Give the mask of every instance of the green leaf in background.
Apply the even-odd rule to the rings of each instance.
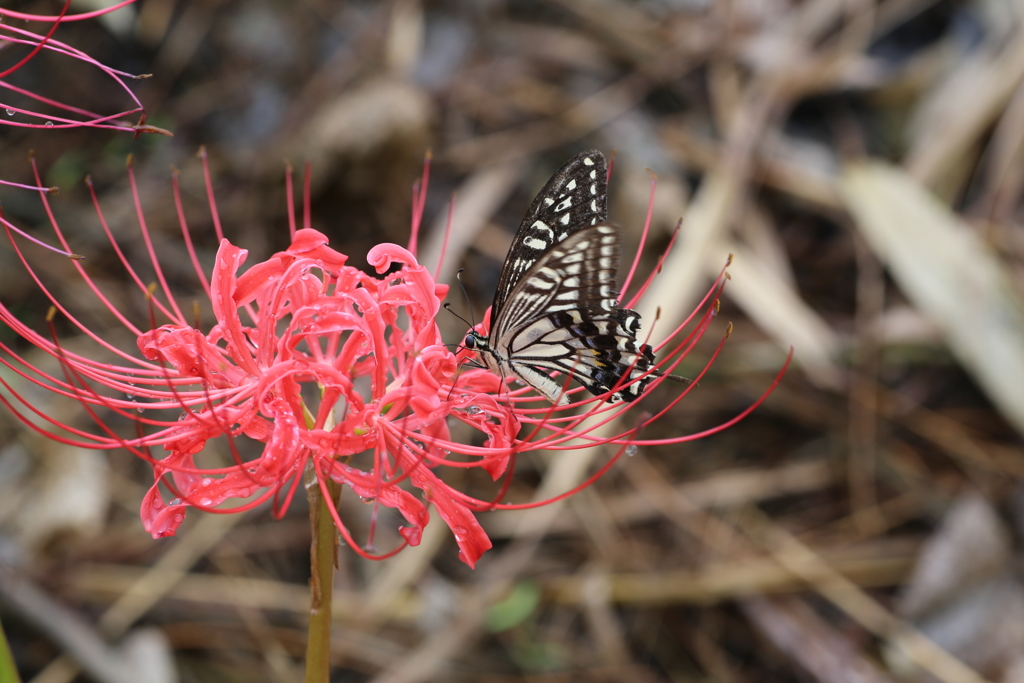
[[[4,632],[0,623],[0,683],[21,683],[21,679],[19,675]]]
[[[536,582],[527,580],[516,584],[504,600],[492,606],[487,612],[485,619],[485,623],[488,630],[493,633],[505,631],[519,625],[533,613],[539,603],[541,595],[540,587]]]

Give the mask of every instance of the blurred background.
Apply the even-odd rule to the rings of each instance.
[[[680,371],[691,376],[704,366],[731,320],[736,330],[700,386],[644,437],[706,431],[738,414],[766,390],[793,345],[796,361],[777,390],[751,417],[719,434],[680,446],[642,449],[585,492],[541,511],[479,514],[495,545],[472,572],[458,560],[451,535],[436,516],[422,545],[383,563],[366,562],[342,548],[336,590],[335,681],[1024,681],[1024,450],[1024,211],[1024,3],[1017,0],[536,0],[357,2],[245,0],[144,0],[103,20],[61,25],[55,36],[113,67],[153,78],[131,83],[154,124],[175,136],[0,128],[0,178],[28,182],[33,149],[62,226],[123,309],[145,327],[146,304],[116,273],[82,178],[91,174],[111,226],[131,259],[146,263],[124,167],[133,153],[145,215],[166,272],[184,301],[198,293],[174,214],[169,168],[180,168],[185,211],[206,264],[216,247],[197,149],[207,146],[224,232],[257,262],[287,245],[284,162],[312,161],[312,221],[358,268],[378,241],[408,241],[412,189],[428,149],[434,153],[420,256],[435,263],[451,196],[456,202],[444,283],[460,268],[477,317],[489,305],[507,246],[534,194],[565,160],[589,147],[616,154],[609,209],[632,254],[647,210],[651,170],[658,178],[652,234],[642,266],[650,271],[681,216],[683,228],[659,281],[644,299],[645,325],[660,307],[659,330],[686,315],[733,253],[721,314]],[[308,609],[309,521],[302,499],[278,522],[266,507],[242,516],[191,515],[178,537],[154,541],[142,530],[137,511],[153,472],[129,453],[85,452],[40,439],[0,411],[0,614],[26,682],[115,681],[127,669],[140,681],[299,681]],[[127,108],[100,73],[44,53],[9,81],[102,112]],[[0,248],[0,300],[43,334],[48,304],[8,248]],[[560,492],[601,463],[572,452],[521,463],[516,488]],[[135,345],[57,263],[48,285],[100,333],[127,349]],[[4,216],[46,237],[46,217],[33,193],[0,187]],[[91,421],[80,407],[45,404],[84,429]],[[11,9],[53,14],[56,2],[13,2]],[[444,338],[457,342],[466,326],[442,315]],[[655,409],[680,389],[665,385],[645,400]],[[25,55],[10,46],[0,52],[3,68]],[[6,327],[1,341],[29,351]],[[448,298],[465,315],[460,293]]]

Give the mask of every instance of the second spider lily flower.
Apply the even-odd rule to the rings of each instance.
[[[128,131],[138,135],[142,133],[156,133],[171,135],[168,131],[146,124],[146,115],[139,100],[129,87],[128,81],[149,78],[148,74],[134,75],[105,65],[81,50],[55,38],[58,27],[63,23],[89,19],[112,12],[135,1],[125,0],[114,6],[74,15],[69,13],[70,0],[66,0],[57,16],[33,15],[0,8],[0,45],[6,48],[0,52],[5,58],[0,64],[0,113],[0,125],[51,130],[84,127]],[[68,65],[84,65],[105,75],[123,94],[128,108],[108,113],[93,112],[79,104],[62,99],[62,94],[45,92],[45,82],[33,82],[19,78],[18,72],[44,52],[53,58],[69,61]],[[47,23],[43,33],[1,22],[5,19]]]

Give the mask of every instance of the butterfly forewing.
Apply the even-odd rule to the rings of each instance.
[[[615,278],[618,264],[619,243],[617,230],[612,226],[603,224],[582,229],[562,242],[550,248],[514,286],[501,313],[492,325],[491,338],[515,353],[523,350],[522,345],[534,342],[525,335],[524,328],[539,318],[561,312],[576,310],[586,319],[607,315],[618,308]]]
[[[550,248],[581,229],[607,221],[607,166],[603,153],[594,149],[578,154],[553,175],[535,198],[519,227],[504,263],[492,307],[492,320],[497,318],[512,291],[523,276]]]

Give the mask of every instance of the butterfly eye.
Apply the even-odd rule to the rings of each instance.
[[[464,341],[464,346],[469,349],[475,349],[476,345],[476,339],[475,335],[469,334],[471,335],[467,335]]]

